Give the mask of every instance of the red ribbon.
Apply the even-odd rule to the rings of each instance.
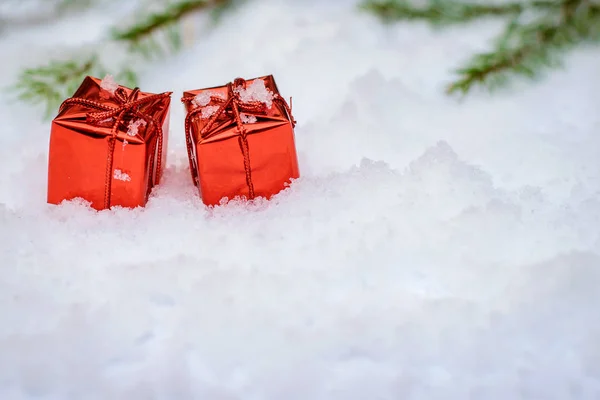
[[[252,180],[249,150],[247,136],[247,131],[240,116],[241,112],[266,115],[268,108],[265,103],[258,101],[242,101],[240,94],[233,89],[240,87],[246,88],[247,82],[242,78],[236,78],[233,83],[227,83],[227,99],[210,95],[210,104],[218,105],[219,107],[199,133],[200,137],[206,139],[216,134],[217,130],[212,130],[217,123],[223,116],[231,118],[235,121],[238,140],[244,159],[244,168],[246,175],[246,182],[248,187],[250,200],[256,197]],[[199,178],[193,155],[193,142],[191,132],[192,121],[198,114],[202,113],[202,107],[196,107],[189,112],[186,117],[185,122],[186,141],[191,173],[195,184],[199,187]],[[293,118],[291,108],[283,98],[278,94],[274,93],[273,102],[282,105],[290,117],[293,128],[297,122]],[[184,97],[181,102],[193,102],[193,97]]]
[[[139,111],[139,106],[171,96],[172,92],[166,92],[138,99],[140,89],[137,87],[127,96],[125,89],[120,87],[115,90],[114,95],[119,105],[115,106],[82,98],[71,98],[64,100],[59,109],[59,113],[66,105],[79,105],[98,110],[95,112],[88,112],[85,120],[89,123],[97,123],[112,119],[113,121],[111,132],[108,138],[109,144],[108,148],[107,163],[105,181],[104,208],[110,208],[113,165],[113,157],[114,149],[119,127],[124,121],[125,114],[130,114],[145,121],[149,125],[154,125],[158,135],[157,142],[159,156],[157,162],[157,176],[160,176],[162,169],[162,157],[163,133],[161,124],[153,117]],[[156,147],[151,154],[154,158]],[[149,184],[147,196],[151,188]]]

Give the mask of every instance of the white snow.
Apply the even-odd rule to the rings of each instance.
[[[248,84],[246,88],[240,86],[233,88],[233,91],[238,94],[243,102],[248,102],[255,101],[263,103],[269,108],[271,107],[274,94],[265,86],[265,82],[261,79],[255,79],[252,83]]]
[[[203,91],[195,96],[192,101],[197,107],[201,107],[206,106],[211,102],[211,97],[214,97],[219,98],[225,100],[225,96],[218,92],[208,91]]]
[[[101,80],[100,85],[101,89],[105,90],[110,93],[114,95],[115,91],[119,87],[118,83],[114,80],[113,76],[109,74],[108,74]]]
[[[128,125],[127,135],[130,136],[136,136],[138,133],[140,127],[142,127],[146,126],[146,122],[142,119],[135,119],[137,120],[132,120]]]
[[[197,106],[201,106],[199,107],[205,106],[209,104],[211,100],[211,92],[206,91],[208,92],[202,92],[195,96],[193,100],[191,101]]]
[[[208,119],[211,117],[219,110],[220,106],[206,106],[201,109],[201,117],[204,119]]]
[[[113,178],[121,181],[125,181],[126,182],[131,181],[131,179],[130,175],[124,172],[119,169],[115,169],[114,171]]]
[[[461,101],[444,96],[443,89],[456,67],[491,41],[501,26],[489,20],[438,32],[418,23],[386,26],[356,11],[355,1],[252,0],[209,34],[198,28],[196,45],[177,55],[148,66],[141,75],[140,89],[150,92],[174,91],[165,176],[144,209],[95,212],[77,200],[57,206],[46,205],[49,122],[40,120],[43,109],[15,101],[7,90],[0,97],[0,399],[319,400],[400,399],[425,400],[600,399],[600,142],[600,59],[597,47],[579,48],[568,54],[564,66],[537,83],[517,80],[512,88],[490,96],[479,90]],[[302,177],[271,201],[249,205],[237,201],[210,210],[203,206],[190,179],[185,145],[183,105],[178,101],[183,91],[273,73],[283,97],[293,96],[297,143]],[[48,46],[85,39],[71,34],[79,22],[71,17],[54,26],[5,33],[0,39],[5,69],[0,78],[2,88],[12,84],[22,66],[44,62]],[[88,21],[93,33],[110,23],[105,9],[97,26]],[[22,55],[28,43],[38,43],[34,49]]]
[[[243,124],[250,124],[258,122],[256,116],[243,113],[240,113],[240,118]]]

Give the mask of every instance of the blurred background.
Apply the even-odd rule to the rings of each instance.
[[[401,399],[600,399],[599,293],[600,237],[600,99],[599,4],[590,0],[405,1],[333,0],[157,1],[135,0],[0,0],[0,399],[8,399]],[[112,74],[120,83],[150,92],[173,91],[166,175],[143,209],[96,212],[77,202],[52,207],[46,203],[50,121],[86,75]],[[273,201],[250,206],[235,202],[215,209],[204,208],[190,180],[183,125],[182,92],[273,73],[283,97],[292,97],[301,178]]]
[[[315,20],[343,21],[347,39],[368,29],[380,31],[375,47],[397,36],[393,33],[406,26],[417,27],[428,26],[441,35],[454,33],[461,27],[487,26],[490,33],[485,44],[476,45],[457,62],[451,56],[443,57],[444,66],[454,73],[442,89],[449,94],[464,94],[481,87],[489,89],[505,88],[515,77],[533,79],[552,69],[562,66],[564,53],[577,47],[597,43],[600,39],[600,6],[596,0],[504,0],[498,1],[424,0],[420,1],[398,0],[339,0],[326,3],[308,0],[299,2],[248,0],[133,0],[124,2],[111,0],[3,0],[0,4],[0,31],[4,37],[2,44],[7,57],[18,62],[5,63],[3,67],[8,74],[22,73],[13,80],[22,100],[46,105],[46,117],[54,112],[62,100],[71,94],[87,73],[97,76],[111,73],[123,84],[133,86],[139,84],[139,74],[197,44],[206,42],[214,35],[222,35],[219,53],[213,48],[201,55],[205,59],[222,57],[222,52],[228,52],[266,47],[281,54],[288,52],[294,37],[293,33],[284,41],[279,37],[282,29],[295,31],[297,39],[295,52],[303,52],[297,45],[302,37],[318,37],[326,26],[316,26]],[[247,36],[266,20],[270,21],[272,32],[260,32],[264,39],[259,44]],[[418,46],[418,35],[411,39],[404,37],[398,44],[396,57],[402,57],[403,45]],[[429,54],[433,63],[440,59],[441,45]],[[336,58],[336,46],[332,45],[323,57]],[[241,20],[248,20],[243,30],[232,27]],[[468,41],[469,33],[463,32],[463,37],[456,36],[458,43]],[[250,53],[247,62],[254,62]],[[340,70],[349,67],[340,63]],[[241,64],[240,73],[247,67]],[[425,45],[420,51],[429,51]],[[377,28],[368,23],[382,25]],[[257,26],[251,26],[254,18]]]

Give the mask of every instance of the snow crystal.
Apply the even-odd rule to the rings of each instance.
[[[98,121],[99,126],[100,125],[109,125],[111,124],[116,120],[112,117],[111,117]]]
[[[214,115],[219,109],[221,107],[217,106],[205,106],[207,107],[203,107],[201,113],[201,117],[204,119],[208,119]]]
[[[241,121],[245,124],[250,124],[258,122],[256,116],[243,113],[240,113],[240,117]]]
[[[208,105],[211,101],[211,97],[218,98],[224,100],[225,100],[225,96],[221,93],[219,92],[207,91],[203,91],[198,94],[194,97],[192,101],[194,105],[198,107],[202,107]]]
[[[128,127],[127,135],[132,136],[136,136],[138,133],[139,128],[142,127],[146,126],[146,121],[142,119],[136,119],[138,120],[133,120],[129,122]]]
[[[114,95],[115,91],[119,87],[118,83],[114,80],[113,76],[109,74],[108,74],[101,80],[100,85],[100,87],[104,90]]]
[[[122,172],[120,169],[116,169],[115,168],[113,177],[118,180],[127,182],[132,180],[131,179],[130,176],[126,173]]]
[[[190,178],[183,124],[186,109],[173,101],[164,177],[143,208],[94,211],[80,198],[56,206],[46,204],[49,123],[32,117],[31,105],[15,101],[9,91],[0,91],[0,400],[117,399],[164,399],[359,400],[367,399],[486,400],[596,400],[600,398],[600,228],[600,134],[600,113],[591,111],[600,103],[599,50],[580,48],[563,69],[534,84],[518,82],[518,87],[490,96],[475,92],[460,102],[443,94],[453,66],[462,64],[471,50],[486,47],[494,27],[485,20],[440,34],[424,26],[400,25],[390,30],[356,10],[354,1],[307,2],[272,0],[241,8],[212,33],[177,56],[145,65],[139,86],[155,92],[189,90],[192,82],[226,82],[238,76],[261,76],[272,70],[283,93],[293,95],[297,117],[296,138],[301,177],[274,199],[245,202],[234,199],[215,208],[204,207]],[[90,45],[88,36],[71,34],[84,16],[1,32],[3,63],[0,87],[8,87],[21,69],[46,61],[47,51],[65,45]],[[100,33],[133,4],[115,1],[101,13],[91,12],[85,27]],[[269,169],[252,155],[269,149],[257,140],[248,144],[257,179],[269,179]],[[237,161],[221,160],[217,171],[225,180],[231,170],[244,168],[241,155]],[[98,173],[104,178],[105,147],[101,149]],[[207,145],[217,149],[238,144],[233,141]],[[22,57],[27,43],[39,44]],[[266,44],[264,32],[276,32]],[[230,40],[241,31],[245,40]]]
[[[256,79],[244,89],[241,85],[233,89],[235,93],[239,94],[241,100],[245,102],[256,101],[260,102],[265,103],[268,108],[272,107],[272,102],[275,95],[265,86],[265,82],[261,79]]]

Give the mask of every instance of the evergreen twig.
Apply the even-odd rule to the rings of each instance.
[[[531,79],[537,78],[539,74],[543,69],[560,65],[558,53],[573,47],[580,43],[588,40],[599,41],[598,32],[600,25],[600,7],[591,8],[582,12],[577,12],[575,1],[565,2],[565,6],[561,8],[561,16],[557,19],[548,19],[525,25],[520,25],[510,31],[507,29],[504,36],[493,51],[477,54],[469,61],[468,66],[458,69],[459,79],[447,86],[447,93],[461,92],[465,94],[476,84],[486,84],[491,89],[503,85],[507,82],[509,74],[524,76]],[[502,46],[502,42],[515,42],[515,46]]]
[[[413,6],[406,0],[367,0],[362,4],[362,8],[377,15],[387,23],[395,21],[418,20],[426,21],[433,25],[444,25],[464,23],[480,18],[493,16],[509,17],[510,21],[501,37],[497,40],[493,49],[487,52],[477,54],[463,67],[457,70],[459,77],[447,87],[447,93],[461,92],[465,94],[475,86],[482,85],[492,89],[506,85],[510,75],[519,75],[535,79],[543,69],[558,66],[560,53],[584,42],[600,42],[600,5],[590,0],[544,0],[518,1],[495,5],[470,4],[453,0],[430,0],[427,6],[421,7]],[[525,11],[534,11],[536,18],[531,23],[520,23],[519,19]]]
[[[82,61],[68,60],[70,61],[51,61],[47,65],[35,68],[26,69],[20,74],[18,82],[14,87],[18,94],[19,99],[35,104],[46,103],[45,116],[47,118],[56,111],[62,100],[76,90],[78,84],[86,75],[93,74],[101,74],[103,69],[95,56],[93,56]]]
[[[526,3],[518,1],[500,4],[485,4],[467,3],[444,0],[430,0],[428,4],[420,7],[413,5],[409,0],[366,0],[360,7],[365,10],[374,13],[384,22],[389,23],[402,20],[408,21],[413,20],[424,20],[434,25],[462,24],[483,17],[515,16],[530,8],[546,9],[559,7],[556,1],[548,0],[536,0]]]
[[[44,118],[48,118],[56,112],[60,103],[74,93],[84,78],[89,75],[102,77],[107,74],[107,69],[99,62],[97,54],[81,60],[51,61],[46,65],[39,67],[25,69],[20,75],[17,84],[12,87],[19,99],[34,104],[46,103]],[[115,78],[124,85],[132,87],[137,85],[137,74],[129,68],[125,67],[116,74]]]
[[[128,28],[122,30],[114,29],[112,36],[115,40],[133,42],[138,41],[150,35],[158,30],[177,22],[186,15],[201,9],[207,9],[222,5],[231,1],[225,0],[183,0],[179,2],[167,5],[164,10],[147,15],[138,23]]]
[[[18,98],[24,101],[35,104],[46,103],[45,119],[53,114],[60,103],[74,92],[86,75],[103,76],[107,73],[107,69],[99,62],[97,55],[77,61],[76,59],[57,61],[51,61],[45,66],[27,69],[22,72],[13,88],[19,93]],[[181,46],[181,37],[179,33],[177,23],[184,16],[198,10],[202,10],[217,12],[223,12],[235,0],[179,0],[165,6],[163,10],[149,14],[136,23],[121,30],[113,28],[111,38],[114,42],[128,45],[130,53],[140,53],[147,58],[164,53],[156,37],[159,33],[164,34],[171,49],[178,50]],[[119,83],[132,87],[137,85],[137,74],[130,68],[124,68],[113,74]],[[62,0],[65,5],[85,4],[91,0]]]
[[[117,41],[128,42],[129,51],[140,54],[147,59],[151,59],[165,55],[172,51],[178,51],[182,46],[183,41],[179,22],[187,15],[202,10],[210,13],[214,21],[218,20],[222,13],[230,9],[235,0],[180,0],[179,2],[168,4],[163,10],[146,15],[133,25],[124,29],[112,28],[112,38]]]

